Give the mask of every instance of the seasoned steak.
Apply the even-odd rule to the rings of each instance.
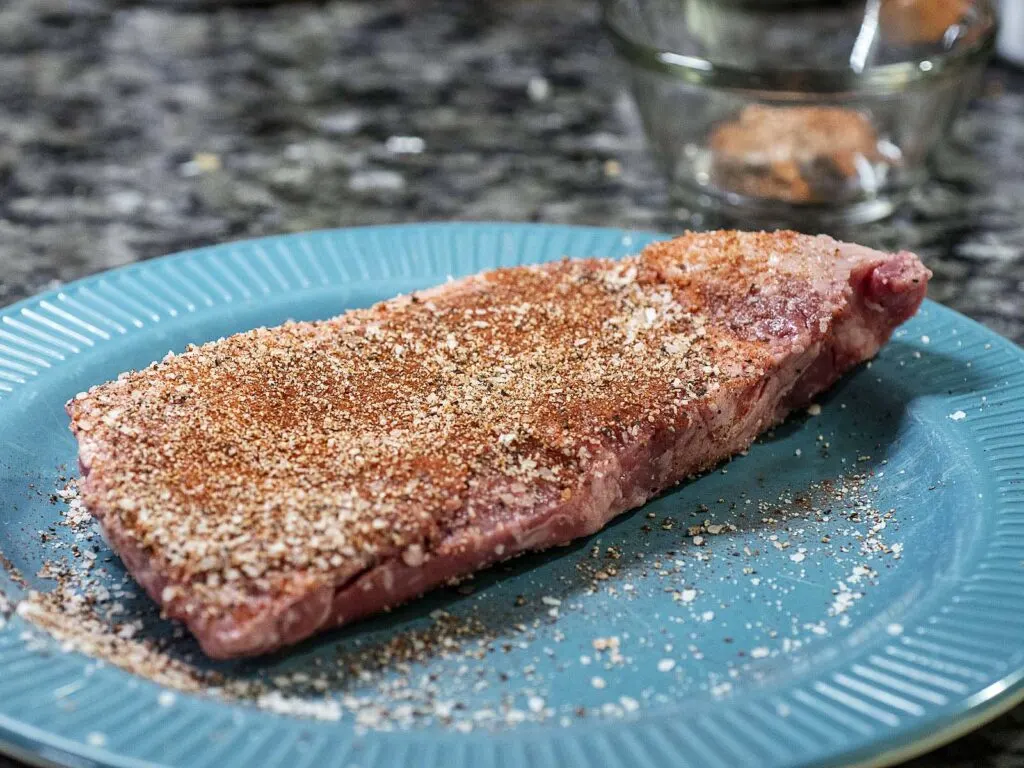
[[[910,253],[886,254],[822,237],[726,231],[682,236],[620,261],[588,259],[496,270],[325,320],[250,331],[194,348],[76,396],[67,406],[80,451],[82,496],[131,573],[168,615],[185,622],[211,658],[262,654],[336,625],[397,605],[437,585],[523,552],[560,545],[597,531],[615,516],[747,447],[756,436],[833,383],[845,371],[874,355],[896,326],[915,313],[931,273]]]

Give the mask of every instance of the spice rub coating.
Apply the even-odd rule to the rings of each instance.
[[[188,350],[80,394],[67,405],[83,471],[80,493],[133,575],[170,616],[184,620],[210,656],[227,657],[265,652],[403,600],[519,552],[553,546],[596,531],[615,515],[746,447],[756,436],[879,348],[894,327],[917,310],[929,275],[912,254],[887,255],[820,236],[725,231],[686,235],[620,261],[586,259],[496,270],[325,320],[250,331]]]

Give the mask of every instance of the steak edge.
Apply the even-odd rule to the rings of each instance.
[[[574,260],[488,272],[327,320],[251,331],[189,350],[76,396],[67,406],[80,454],[82,497],[127,568],[168,616],[184,621],[209,657],[224,658],[264,654],[324,630],[397,605],[441,584],[521,553],[560,545],[598,531],[612,518],[733,455],[877,351],[922,302],[930,273],[912,253],[887,254],[820,236],[726,231],[685,235],[620,261]]]

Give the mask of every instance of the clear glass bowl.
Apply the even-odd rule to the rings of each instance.
[[[913,186],[925,178],[928,158],[975,90],[996,38],[996,15],[990,0],[604,0],[604,20],[610,38],[628,67],[633,92],[651,145],[677,193],[690,205],[751,223],[841,225],[875,220],[889,215]]]

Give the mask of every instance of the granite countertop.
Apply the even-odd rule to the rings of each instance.
[[[674,205],[646,154],[636,117],[598,26],[595,6],[582,0],[376,0],[226,7],[223,3],[116,3],[109,0],[3,0],[0,11],[0,305],[92,272],[202,244],[272,233],[358,224],[447,219],[495,219],[609,225],[669,231],[710,225]],[[1019,342],[1024,341],[1024,208],[1024,74],[995,66],[988,72],[982,96],[958,126],[955,138],[936,163],[936,180],[916,194],[908,211],[888,222],[858,230],[863,243],[916,250],[936,273],[930,295]],[[974,734],[912,764],[916,766],[1024,766],[1024,712],[1022,707]]]

